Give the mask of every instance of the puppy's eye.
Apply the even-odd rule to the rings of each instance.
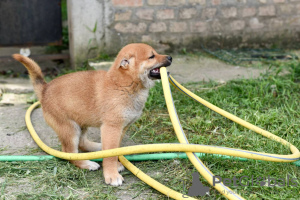
[[[149,57],[149,59],[153,59],[155,57],[154,53],[153,55]]]

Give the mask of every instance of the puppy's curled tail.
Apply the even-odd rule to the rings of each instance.
[[[41,100],[42,96],[42,92],[46,84],[41,70],[37,63],[35,62],[31,59],[27,57],[23,56],[19,54],[13,54],[12,57],[16,60],[22,63],[27,69],[36,94],[39,100]]]

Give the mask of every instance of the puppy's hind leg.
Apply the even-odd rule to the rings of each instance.
[[[69,127],[66,127],[70,130],[65,132],[62,136],[63,136],[61,140],[62,144],[62,150],[65,152],[74,153],[78,153],[79,144],[80,140],[81,133],[81,129],[78,124],[74,123],[76,122],[71,122]],[[98,163],[88,160],[70,160],[71,163],[78,167],[82,169],[87,169],[91,171],[96,170],[100,168],[100,166]]]
[[[82,129],[81,135],[79,141],[79,149],[81,149],[83,151],[89,152],[100,151],[102,150],[102,146],[101,143],[99,143],[93,142],[87,139],[87,133],[86,135],[87,128],[82,128],[81,131]]]
[[[81,136],[81,129],[78,124],[73,121],[68,120],[70,121],[63,120],[65,121],[59,121],[52,117],[48,115],[44,115],[46,120],[48,123],[54,130],[57,134],[61,142],[62,146],[62,150],[63,152],[72,153],[78,153],[80,134]],[[100,168],[99,164],[95,162],[87,160],[70,160],[71,163],[78,167],[82,169],[96,170]]]

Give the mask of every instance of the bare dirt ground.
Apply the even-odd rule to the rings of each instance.
[[[180,56],[175,59],[173,65],[168,69],[173,77],[180,83],[194,82],[214,80],[215,81],[222,82],[234,79],[241,78],[253,78],[257,77],[266,70],[260,67],[252,68],[237,66],[230,65],[218,60],[210,58],[204,57],[194,57]]]

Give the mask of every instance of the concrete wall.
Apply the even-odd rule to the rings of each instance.
[[[260,47],[300,47],[300,0],[110,0],[112,1],[104,0],[68,0],[69,24],[71,46],[71,55],[73,55],[75,62],[79,63],[86,58],[93,56],[102,51],[109,53],[116,53],[123,46],[129,43],[136,42],[142,42],[151,44],[160,51],[167,51],[196,48],[201,49],[201,45],[209,49],[218,48],[247,47],[253,48]],[[97,29],[95,33],[88,29],[93,29],[97,20]]]

